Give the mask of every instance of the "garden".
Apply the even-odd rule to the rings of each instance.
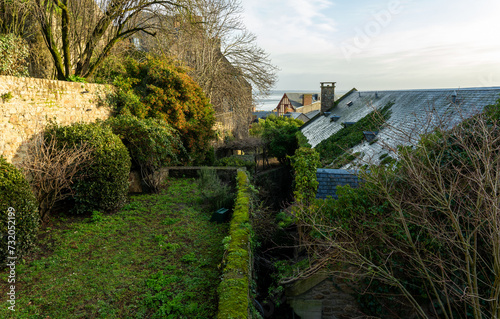
[[[16,269],[16,283],[17,295],[15,313],[7,308],[11,305],[4,301],[0,313],[1,318],[214,318],[217,310],[217,287],[220,281],[222,256],[224,252],[222,242],[228,231],[228,225],[210,222],[211,213],[196,181],[191,179],[171,179],[166,182],[166,189],[157,194],[131,196],[125,206],[114,214],[105,214],[95,211],[91,214],[72,216],[59,216],[41,228],[37,237],[37,242],[31,254],[18,261]],[[9,268],[1,271],[0,292],[5,297],[9,289],[8,277]]]

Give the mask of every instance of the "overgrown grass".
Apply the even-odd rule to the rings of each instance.
[[[8,269],[1,269],[0,286],[1,303],[0,318],[214,318],[217,310],[217,287],[220,281],[219,265],[223,254],[222,241],[227,232],[227,225],[210,223],[211,212],[202,206],[201,194],[195,181],[181,180],[170,180],[168,190],[158,195],[135,195],[121,211],[113,215],[104,215],[95,211],[91,218],[59,219],[50,226],[41,231],[38,248],[32,256],[16,266],[16,312],[7,309]]]

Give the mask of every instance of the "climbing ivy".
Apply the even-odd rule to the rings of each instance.
[[[0,35],[0,75],[15,76],[28,76],[28,66],[27,59],[29,55],[29,50],[27,45],[25,41],[20,37],[16,35],[12,34],[8,34],[4,35]]]
[[[319,154],[316,150],[308,148],[302,147],[296,150],[295,155],[291,159],[291,164],[294,170],[295,178],[295,187],[294,194],[296,202],[299,203],[307,204],[315,197],[318,185],[318,182],[316,176],[316,169],[321,165]]]

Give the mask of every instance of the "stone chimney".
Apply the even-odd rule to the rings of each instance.
[[[321,82],[321,114],[323,114],[327,111],[334,106],[335,92],[335,83],[337,82]]]
[[[304,94],[303,97],[303,106],[310,105],[312,104],[312,94]]]

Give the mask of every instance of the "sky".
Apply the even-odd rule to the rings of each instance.
[[[242,15],[246,27],[257,36],[257,44],[267,52],[273,64],[279,68],[276,90],[292,90],[319,91],[320,82],[335,82],[338,90],[348,90],[355,87],[359,90],[421,89],[432,88],[457,88],[491,86],[500,86],[500,1],[496,0],[293,0],[241,0],[244,11]]]

